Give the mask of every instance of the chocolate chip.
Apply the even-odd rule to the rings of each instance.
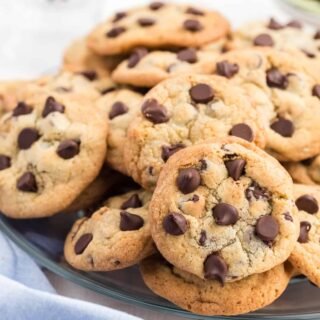
[[[254,135],[252,129],[247,124],[243,123],[239,123],[239,124],[234,125],[230,131],[230,135],[235,136],[241,138],[250,142],[252,142],[254,138]]]
[[[320,84],[318,84],[314,86],[312,90],[312,95],[318,97],[320,100]]]
[[[238,220],[239,219],[239,215],[237,209],[231,205],[224,203],[218,203],[212,210],[212,214],[214,218],[216,223],[223,226],[234,225]]]
[[[300,221],[300,232],[298,240],[299,243],[307,243],[309,240],[309,236],[308,234],[311,228],[311,224],[310,223],[306,221],[302,221],[301,223]]]
[[[177,53],[177,59],[179,59],[181,61],[187,62],[192,64],[197,62],[197,53],[196,49],[192,48],[187,48],[182,50]]]
[[[302,164],[305,166],[310,166],[312,164],[316,157],[312,157],[301,161],[301,165]]]
[[[215,253],[211,253],[206,259],[204,263],[204,268],[205,278],[211,280],[218,280],[223,286],[224,284],[227,273],[228,268],[224,260],[220,256]]]
[[[256,200],[260,200],[263,199],[268,200],[270,199],[270,195],[267,189],[260,187],[256,182],[252,182],[250,186],[246,189],[246,197],[250,202],[254,197]]]
[[[34,193],[38,191],[38,189],[36,179],[33,173],[29,172],[25,172],[17,181],[17,189],[21,191],[28,192],[32,192]]]
[[[162,146],[162,151],[161,156],[164,162],[165,162],[175,153],[186,147],[185,145],[181,143],[179,143],[169,146]]]
[[[266,80],[269,87],[282,89],[286,89],[288,86],[288,78],[287,76],[282,74],[279,70],[275,68],[272,68],[268,70],[266,74]]]
[[[277,222],[272,216],[268,215],[260,217],[256,224],[255,229],[256,234],[262,241],[269,242],[273,241],[277,236],[279,232],[279,226]]]
[[[32,112],[32,108],[24,102],[18,102],[17,106],[13,109],[12,115],[16,117],[19,116],[29,114]]]
[[[230,78],[232,78],[239,70],[239,66],[236,64],[230,63],[226,60],[222,60],[224,61],[218,62],[216,64],[216,71],[218,75],[223,76],[229,79]]]
[[[148,54],[148,50],[146,48],[141,47],[137,48],[133,51],[128,60],[127,68],[132,68],[136,66],[140,61],[142,58]]]
[[[292,136],[294,132],[294,124],[289,120],[283,118],[279,118],[279,119],[272,123],[270,127],[273,130],[279,134],[284,137],[292,137]]]
[[[286,26],[289,27],[298,28],[296,29],[301,29],[303,27],[300,21],[296,20],[291,20],[293,21],[288,22]]]
[[[310,214],[315,214],[319,211],[319,207],[317,199],[314,196],[307,194],[300,196],[296,201],[295,203],[298,209],[301,210],[302,210]]]
[[[182,169],[179,173],[176,181],[178,188],[183,194],[187,194],[192,192],[196,190],[200,185],[201,181],[201,178],[199,173],[197,169],[191,168],[185,168],[187,169]]]
[[[114,87],[109,87],[104,89],[101,91],[102,96],[103,95],[104,95],[112,92],[116,90],[116,88]]]
[[[140,26],[142,27],[146,27],[154,25],[156,21],[154,19],[150,18],[139,18],[137,21]]]
[[[269,34],[260,34],[254,38],[253,42],[255,46],[261,46],[266,47],[266,46],[270,47],[274,46],[274,42],[272,38]]]
[[[154,11],[158,10],[164,6],[164,3],[160,2],[152,2],[149,6],[150,9]]]
[[[203,28],[202,24],[197,20],[189,19],[188,19],[184,21],[183,25],[186,30],[193,32],[197,32],[202,30]]]
[[[147,99],[143,104],[141,108],[143,114],[146,119],[156,124],[164,123],[169,121],[169,118],[167,110],[164,106],[160,105],[156,99]]]
[[[97,73],[95,72],[97,71],[91,70],[85,70],[87,71],[83,71],[79,73],[90,81],[93,81],[97,79],[98,77]]]
[[[199,241],[199,244],[202,246],[204,246],[207,239],[206,231],[205,230],[201,230]]]
[[[127,13],[125,12],[117,12],[115,15],[113,20],[112,21],[113,23],[117,22],[121,20],[127,16]]]
[[[120,219],[120,230],[123,231],[128,231],[137,230],[144,226],[144,220],[138,215],[130,213],[126,211],[121,211],[120,214],[121,218]]]
[[[292,222],[293,222],[293,217],[287,212],[283,214],[285,219],[286,220]]]
[[[319,40],[320,38],[320,30],[319,30],[315,33],[314,38],[315,40]]]
[[[207,103],[213,100],[214,96],[214,91],[210,86],[206,84],[201,83],[192,87],[189,91],[189,93],[193,101],[197,103]]]
[[[79,142],[74,140],[65,140],[61,142],[60,143],[57,149],[57,153],[61,158],[66,159],[64,160],[70,159],[77,155],[79,152],[80,151]]]
[[[111,120],[120,115],[125,114],[128,112],[129,108],[123,103],[119,101],[117,101],[112,105],[111,110],[109,113],[109,119]]]
[[[85,233],[87,234],[83,234],[77,241],[74,248],[74,251],[76,255],[82,254],[85,250],[92,240],[93,239],[93,235],[90,233]]]
[[[42,111],[42,116],[43,118],[47,117],[50,113],[57,112],[64,113],[65,109],[65,107],[61,104],[57,102],[54,98],[54,97],[49,96],[46,100],[43,112]]]
[[[107,37],[111,38],[115,38],[119,36],[126,31],[126,28],[122,27],[116,27],[112,28],[110,31],[109,30],[106,34]]]
[[[273,18],[271,18],[269,22],[267,27],[272,30],[279,30],[284,28],[284,25],[281,24]]]
[[[313,53],[305,49],[301,49],[302,52],[308,57],[312,59],[316,57],[317,56]]]
[[[225,161],[224,163],[227,169],[229,175],[232,179],[236,181],[244,174],[245,170],[246,161],[242,159],[237,159],[233,160]]]
[[[176,236],[184,234],[187,230],[188,228],[188,223],[184,216],[182,214],[173,212],[169,214],[164,218],[163,223],[163,227],[167,234],[174,235]]]
[[[196,202],[198,202],[200,198],[198,198],[200,197],[196,194],[195,193],[189,201]]]
[[[200,170],[202,171],[207,169],[207,164],[206,160],[202,159],[198,162],[200,162]]]
[[[122,203],[121,207],[119,207],[123,210],[130,208],[139,208],[143,206],[143,205],[140,199],[138,194],[136,193],[134,193],[129,199]]]
[[[18,137],[18,141],[17,139],[19,149],[24,150],[29,149],[32,145],[32,144],[38,140],[40,136],[37,130],[33,128],[25,128],[19,133]]]
[[[0,171],[8,168],[11,166],[11,161],[10,157],[4,155],[0,155]]]
[[[192,7],[188,7],[186,11],[187,14],[190,14],[200,16],[204,16],[204,12],[196,8]]]

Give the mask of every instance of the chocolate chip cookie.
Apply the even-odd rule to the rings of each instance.
[[[278,159],[284,161],[297,161],[312,157],[320,153],[320,139],[318,127],[320,120],[320,76],[315,74],[314,70],[319,70],[309,61],[305,58],[298,59],[290,53],[270,48],[262,49],[248,49],[231,51],[222,56],[216,63],[216,73],[229,79],[242,86],[248,87],[252,85],[261,89],[272,103],[268,105],[263,101],[262,105],[257,98],[258,109],[264,116],[267,139],[266,150]],[[254,100],[255,95],[251,95]]]
[[[123,61],[114,71],[112,74],[112,78],[115,82],[119,83],[145,87],[152,87],[164,80],[180,74],[211,74],[215,66],[215,56],[218,54],[208,51],[201,51],[191,48],[182,49],[177,52],[163,51],[154,51],[148,52],[147,48],[137,48],[132,53],[128,59]]]
[[[92,101],[84,95],[66,95],[51,91],[40,86],[27,86],[20,96],[20,101],[12,111],[4,115],[0,121],[0,210],[7,216],[16,218],[45,217],[66,209],[95,178],[98,174],[105,159],[106,149],[107,122],[105,112],[96,107]]]
[[[88,46],[93,50],[100,55],[114,55],[129,52],[134,48],[141,46],[151,48],[156,48],[172,46],[185,47],[197,47],[216,40],[225,36],[229,31],[229,23],[225,18],[215,11],[210,11],[188,6],[169,3],[158,3],[152,3],[148,6],[140,7],[124,12],[119,12],[105,22],[97,26],[88,37]]]
[[[149,91],[142,103],[140,113],[129,128],[126,149],[124,157],[128,173],[146,189],[154,189],[161,169],[171,155],[186,147],[202,141],[218,137],[224,137],[229,135],[237,136],[263,147],[265,143],[262,116],[258,116],[256,108],[248,92],[238,86],[234,85],[226,78],[217,76],[190,75],[181,76],[166,80]]]
[[[319,208],[320,202],[320,187],[295,184],[294,189],[295,203],[298,209],[298,216],[300,223],[300,232],[298,240],[293,251],[290,256],[289,260],[295,268],[307,277],[311,282],[320,287],[320,245],[319,241],[320,237],[320,212]]]
[[[232,49],[246,48],[254,46],[257,47],[271,47],[279,49],[291,49],[289,48],[298,49],[306,57],[310,59],[320,59],[319,47],[320,45],[320,36],[318,39],[316,31],[310,32],[306,31],[300,22],[296,21],[291,21],[286,23],[282,23],[273,18],[268,21],[259,21],[247,23],[234,32],[231,42],[228,43],[228,47]]]
[[[197,145],[187,148],[172,156],[162,170],[149,208],[152,236],[159,250],[166,259],[177,267],[205,279],[217,280],[221,283],[237,281],[251,275],[264,272],[285,261],[292,251],[296,241],[298,228],[294,210],[291,177],[276,160],[254,145],[237,138],[227,138],[215,142]]]
[[[84,218],[77,221],[74,225],[66,240],[65,247],[65,256],[68,262],[74,267],[81,270],[90,271],[108,271],[125,268],[133,265],[154,252],[154,247],[150,232],[150,227],[148,219],[148,208],[151,194],[145,191],[141,190],[127,193],[121,196],[117,196],[106,201],[104,206],[92,215],[91,218]]]
[[[139,111],[141,102],[143,97],[142,95],[129,89],[119,89],[101,97],[97,103],[98,107],[107,112],[109,121],[109,127],[107,140],[108,150],[106,161],[113,168],[125,174],[127,174],[126,168],[123,160],[125,151],[124,146],[126,139],[128,126],[132,122]]]
[[[217,315],[236,315],[250,312],[266,306],[270,304],[282,294],[286,288],[292,275],[293,269],[289,263],[281,264],[263,273],[255,274],[236,282],[230,283],[226,283],[223,287],[215,281],[201,279],[171,265],[158,256],[153,256],[143,260],[140,264],[140,270],[145,284],[155,293],[184,309],[197,314],[212,316]]]

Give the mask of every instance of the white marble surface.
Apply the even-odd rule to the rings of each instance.
[[[73,38],[85,34],[97,22],[112,12],[147,2],[142,0],[34,0],[0,0],[0,37],[1,41],[0,56],[0,79],[30,78],[58,68],[64,48]],[[226,15],[234,26],[238,25],[248,20],[265,18],[271,15],[280,18],[286,18],[286,12],[282,11],[273,0],[190,0],[186,2],[218,9]],[[177,317],[152,311],[122,303],[100,295],[78,286],[47,271],[46,274],[59,294],[92,302],[122,310],[145,319],[169,320],[182,319]]]

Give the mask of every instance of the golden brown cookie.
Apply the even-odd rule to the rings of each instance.
[[[93,50],[100,55],[112,55],[130,52],[134,48],[141,46],[151,48],[156,48],[172,46],[185,47],[197,47],[219,39],[225,36],[229,31],[229,24],[227,20],[217,12],[171,3],[163,3],[161,4],[157,3],[152,3],[148,6],[138,7],[124,12],[120,12],[95,28],[88,37],[88,46]]]
[[[212,316],[217,315],[237,315],[247,313],[264,307],[275,301],[285,290],[292,275],[293,267],[287,263],[279,265],[263,273],[253,275],[236,282],[228,283],[223,286],[215,281],[209,280],[203,280],[195,276],[181,270],[169,264],[162,258],[158,256],[153,256],[143,260],[140,264],[140,270],[145,284],[155,293],[184,309],[197,314]]]

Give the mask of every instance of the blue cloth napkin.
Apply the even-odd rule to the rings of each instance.
[[[0,319],[11,320],[34,320],[38,319],[55,320],[110,320],[138,320],[138,318],[116,310],[86,302],[57,295],[55,291],[37,264],[25,253],[3,235],[0,232]]]

